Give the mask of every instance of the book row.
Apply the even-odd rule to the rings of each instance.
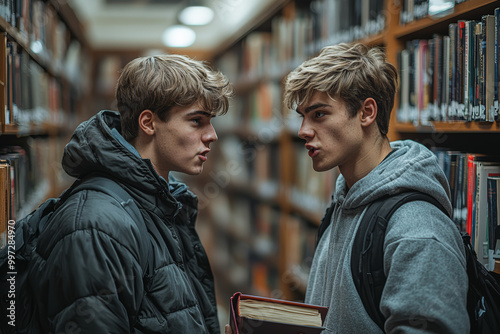
[[[436,34],[430,39],[420,39],[408,41],[405,49],[399,53],[398,58],[400,73],[400,103],[397,113],[398,122],[412,122],[418,124],[427,124],[432,121],[470,121],[493,122],[498,120],[498,108],[499,64],[500,31],[499,27],[500,17],[500,9],[496,8],[494,13],[482,16],[480,20],[462,20],[449,24],[449,35],[440,35]]]
[[[465,231],[471,235],[471,242],[481,263],[493,270],[495,258],[500,258],[500,243],[496,241],[500,236],[500,222],[498,214],[500,202],[497,194],[500,186],[500,158],[481,154],[438,149],[435,153],[449,181],[453,208],[453,219],[459,230]]]
[[[38,63],[32,59],[28,53],[15,42],[8,41],[6,47],[6,79],[5,120],[5,124],[29,125],[33,123],[38,124],[45,122],[49,122],[53,124],[68,124],[71,116],[71,110],[74,103],[76,92],[69,87],[66,86],[69,91],[64,90],[61,80],[52,76]]]
[[[8,26],[15,28],[22,42],[27,46],[38,56],[46,62],[50,62],[52,68],[58,71],[64,71],[69,74],[75,71],[74,67],[78,66],[75,57],[80,47],[79,43],[73,36],[71,31],[61,19],[57,11],[59,2],[54,2],[38,0],[2,0],[0,3],[0,15],[5,21]]]
[[[217,131],[231,132],[236,128],[245,127],[254,132],[264,140],[269,140],[277,137],[279,133],[283,128],[282,103],[282,89],[281,85],[278,81],[272,80],[259,82],[247,89],[240,87],[240,94],[230,101],[230,111],[223,117],[214,119],[213,123]]]
[[[62,151],[63,140],[57,138],[37,137],[26,137],[21,140],[11,145],[8,143],[10,138],[5,138],[6,146],[0,146],[0,204],[3,208],[0,211],[0,245],[4,245],[6,238],[6,230],[8,221],[18,219],[23,217],[32,211],[40,203],[45,199],[50,190],[51,183],[49,178],[56,177],[61,174],[61,168],[59,163],[61,156],[56,153]]]
[[[293,68],[312,55],[317,53],[323,46],[356,40],[379,33],[385,28],[385,18],[383,8],[383,0],[364,0],[352,1],[330,0],[321,0],[310,2],[291,2],[282,10],[282,14],[273,18],[270,23],[270,29],[263,31],[255,31],[247,35],[243,41],[221,56],[217,61],[217,67],[227,75],[232,82],[244,81],[250,78],[275,77],[279,78]]]

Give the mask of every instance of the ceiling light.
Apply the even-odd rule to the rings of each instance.
[[[187,47],[193,44],[196,38],[196,35],[194,31],[188,27],[181,25],[175,25],[170,27],[163,32],[162,38],[163,42],[166,46],[173,47]]]
[[[214,11],[210,8],[205,6],[188,6],[182,10],[179,14],[178,18],[183,24],[190,25],[205,25],[209,23],[213,20],[214,15]]]

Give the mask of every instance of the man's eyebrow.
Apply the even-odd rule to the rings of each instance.
[[[196,111],[192,111],[187,114],[188,117],[195,116],[199,115],[211,118],[211,117],[215,116],[214,115],[205,111],[201,110],[194,110]]]
[[[330,105],[329,104],[321,103],[317,103],[305,108],[304,113],[305,114],[306,114],[315,109],[323,107],[330,107]],[[303,113],[299,110],[296,110],[297,112],[302,114]]]

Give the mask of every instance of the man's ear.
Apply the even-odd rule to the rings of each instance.
[[[145,134],[149,135],[153,135],[155,131],[154,122],[154,115],[152,111],[148,109],[142,111],[138,118],[139,129],[142,130]]]
[[[376,122],[376,118],[378,110],[377,109],[377,105],[376,101],[372,98],[367,98],[363,103],[361,109],[361,122],[363,126],[367,126],[375,122]]]

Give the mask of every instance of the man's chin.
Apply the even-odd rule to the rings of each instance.
[[[201,174],[203,170],[203,166],[199,166],[201,167],[198,167],[183,171],[185,174],[193,176],[199,175]]]
[[[329,170],[333,168],[334,167],[330,167],[325,165],[313,164],[313,169],[317,172],[324,172]]]

